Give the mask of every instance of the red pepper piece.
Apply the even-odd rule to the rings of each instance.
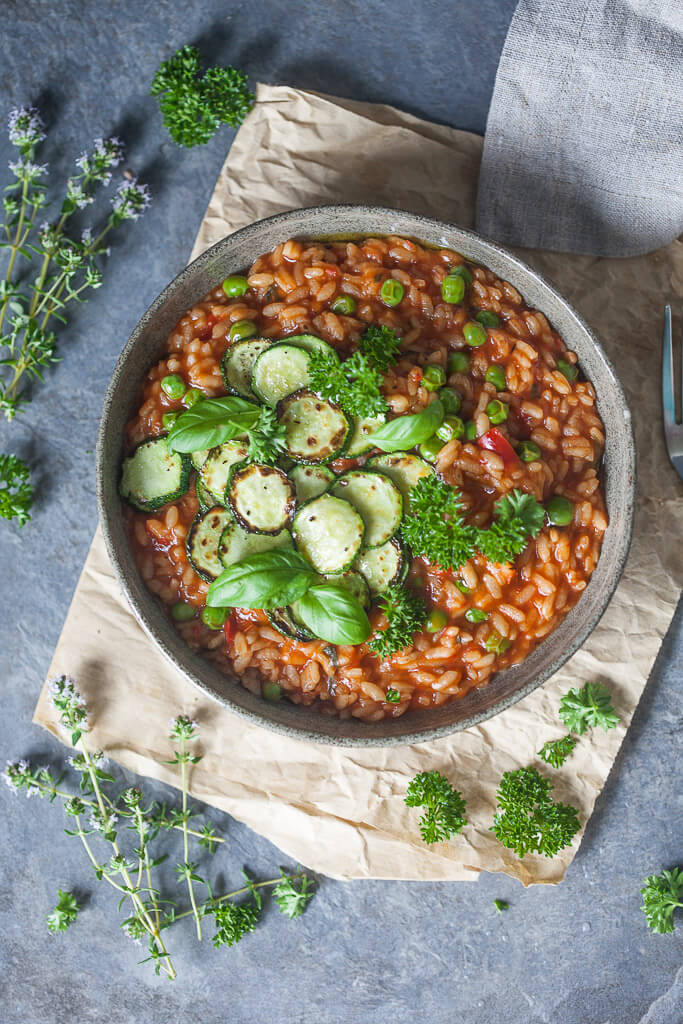
[[[496,427],[492,427],[484,434],[477,439],[478,446],[484,449],[496,452],[502,457],[504,462],[509,463],[517,461],[518,457],[516,453],[508,441]]]

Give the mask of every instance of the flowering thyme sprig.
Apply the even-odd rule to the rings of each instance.
[[[299,871],[256,883],[245,874],[247,885],[215,897],[209,882],[202,879],[189,855],[189,836],[210,852],[225,842],[208,822],[196,830],[188,825],[197,814],[188,803],[187,786],[188,767],[201,759],[187,750],[187,744],[198,738],[197,725],[183,714],[171,722],[171,737],[180,743],[171,764],[181,765],[182,809],[168,809],[164,804],[147,803],[141,788],[129,787],[112,800],[103,787],[115,781],[105,770],[106,760],[101,752],[88,749],[85,740],[89,728],[87,707],[73,680],[61,675],[51,686],[52,700],[77,750],[68,759],[72,768],[81,775],[81,795],[75,795],[59,787],[63,777],[56,778],[47,767],[31,767],[26,760],[8,762],[3,777],[13,791],[64,801],[64,810],[73,825],[65,833],[80,840],[96,875],[120,894],[119,908],[126,904],[131,912],[121,923],[122,931],[136,944],[146,941],[148,954],[143,962],[151,961],[156,972],[175,979],[176,971],[161,933],[183,918],[192,916],[200,939],[202,918],[213,916],[216,932],[211,941],[216,947],[232,945],[255,928],[262,909],[261,890],[271,888],[278,909],[291,919],[300,915],[313,895],[311,881]],[[163,898],[154,879],[154,869],[167,858],[165,854],[154,856],[150,845],[164,829],[183,833],[184,860],[178,866],[179,877],[186,880],[190,899],[190,909],[177,911],[175,901]],[[48,927],[56,932],[65,930],[75,918],[79,906],[73,894],[60,891],[57,905],[48,918]],[[135,834],[137,845],[124,851],[121,840],[128,833]],[[197,900],[194,883],[206,886],[207,898]],[[109,843],[109,856],[98,856],[97,844]],[[237,902],[248,893],[247,902]]]
[[[0,408],[10,420],[28,401],[24,385],[31,380],[41,380],[44,369],[56,361],[56,336],[48,327],[52,319],[66,324],[65,309],[70,302],[84,302],[83,292],[101,287],[102,273],[97,260],[110,252],[104,240],[110,232],[128,220],[137,220],[151,202],[149,188],[132,177],[123,181],[112,198],[112,209],[98,233],[87,227],[78,239],[66,234],[67,223],[75,213],[94,203],[98,188],[110,183],[112,171],[123,160],[123,145],[117,138],[96,139],[90,152],[83,152],[76,162],[76,172],[68,178],[57,219],[44,221],[36,228],[36,213],[47,205],[46,188],[42,181],[47,172],[47,166],[36,161],[35,149],[46,136],[39,116],[32,107],[11,112],[8,122],[9,139],[19,150],[18,159],[9,163],[16,180],[7,190],[3,204],[5,213],[4,240],[0,244],[10,252],[4,281],[0,283],[0,348],[5,350],[0,361]],[[36,254],[40,260],[36,276],[21,288],[14,279],[18,258],[31,263]]]

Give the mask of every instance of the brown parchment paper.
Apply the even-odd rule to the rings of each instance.
[[[270,839],[290,857],[308,867],[338,878],[474,879],[481,870],[505,872],[527,884],[560,882],[580,840],[552,861],[531,855],[521,860],[498,844],[489,831],[498,781],[503,771],[531,762],[543,742],[563,735],[556,712],[560,696],[569,686],[600,678],[610,686],[622,722],[617,729],[584,737],[564,769],[553,773],[557,798],[572,801],[587,820],[614,761],[675,608],[683,578],[683,488],[667,460],[661,434],[658,365],[663,303],[683,290],[683,244],[677,241],[656,253],[623,261],[526,252],[524,257],[550,276],[597,330],[627,390],[634,416],[639,458],[639,489],[633,546],[624,576],[602,621],[587,642],[556,675],[523,701],[482,725],[439,741],[414,746],[346,750],[295,741],[253,726],[202,697],[163,658],[135,620],[116,584],[98,528],[48,674],[73,674],[92,711],[91,742],[128,769],[174,784],[178,779],[172,767],[161,763],[169,754],[168,724],[181,711],[200,721],[203,759],[191,774],[192,795],[226,811]],[[482,140],[476,136],[423,122],[390,108],[353,103],[282,87],[259,86],[256,105],[239,131],[221,173],[192,252],[193,257],[227,233],[274,212],[322,202],[361,201],[405,208],[471,226]],[[419,840],[416,811],[406,808],[403,798],[408,781],[418,771],[431,769],[444,771],[467,796],[469,824],[452,842],[428,848]],[[67,742],[43,687],[33,719]]]

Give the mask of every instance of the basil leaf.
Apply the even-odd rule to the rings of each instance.
[[[330,643],[356,645],[365,642],[371,634],[371,627],[365,611],[359,601],[346,589],[336,584],[320,584],[312,586],[296,603],[296,617],[316,636]]]
[[[168,434],[167,441],[169,449],[185,453],[210,448],[244,434],[253,428],[259,418],[259,406],[235,396],[202,400],[178,417]]]
[[[420,413],[406,416],[399,416],[372,433],[371,438],[373,446],[387,452],[406,451],[425,441],[434,434],[444,419],[445,411],[441,400],[437,398]]]
[[[229,567],[210,585],[207,596],[207,606],[212,607],[232,607],[266,609],[287,605],[302,597],[318,576],[310,566],[296,551],[275,549],[253,555]]]

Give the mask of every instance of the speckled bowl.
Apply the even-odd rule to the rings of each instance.
[[[350,746],[378,746],[418,742],[444,736],[482,722],[526,696],[557,670],[588,637],[603,613],[623,571],[631,538],[635,480],[635,459],[630,412],[615,372],[588,326],[548,282],[508,251],[470,232],[436,220],[390,209],[359,206],[327,206],[292,211],[259,221],[223,239],[183,270],[152,304],[136,326],[117,363],[105,400],[97,444],[97,482],[100,517],[109,555],[121,585],[140,623],[163,653],[183,675],[207,695],[251,722],[302,740]],[[141,383],[149,367],[159,358],[169,332],[185,310],[229,275],[250,265],[257,256],[290,237],[317,237],[397,234],[456,250],[515,285],[530,306],[541,309],[579,359],[581,367],[596,389],[599,411],[607,431],[604,465],[604,483],[610,522],[605,536],[600,560],[582,597],[556,630],[521,664],[497,674],[487,686],[470,692],[461,700],[431,711],[408,713],[399,719],[367,724],[353,719],[339,720],[284,701],[274,704],[253,694],[192,651],[182,642],[158,600],[148,591],[138,571],[126,537],[117,488],[125,424],[137,408]]]

